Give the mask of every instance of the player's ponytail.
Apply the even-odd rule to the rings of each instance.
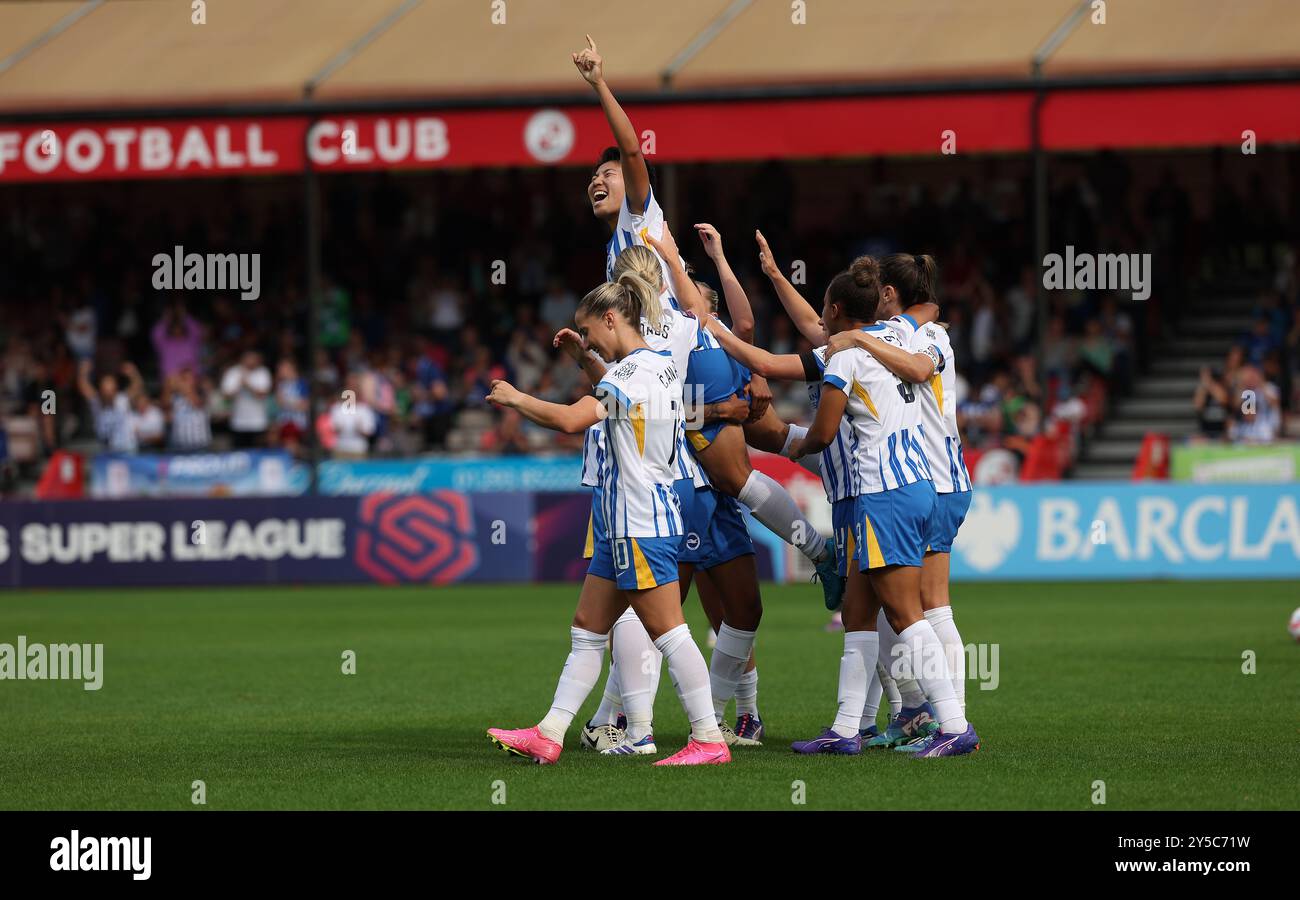
[[[869,321],[874,320],[880,297],[881,274],[880,265],[873,256],[860,256],[852,262],[848,268],[834,277],[827,289],[828,301],[840,307],[841,316],[852,321]]]
[[[904,253],[896,253],[883,257],[880,263],[880,278],[882,286],[891,286],[897,292],[901,308],[905,309],[917,303],[938,303],[938,281],[937,264],[933,257],[927,254],[916,256]]]
[[[619,276],[618,281],[603,283],[583,297],[578,306],[578,312],[588,317],[600,317],[610,311],[616,312],[631,325],[639,329],[641,318],[644,314],[644,298],[653,294],[653,290],[644,280],[634,273],[626,272]]]
[[[633,275],[640,284],[635,288],[639,293],[641,313],[652,331],[659,331],[664,312],[661,296],[664,288],[662,270],[658,255],[650,248],[644,245],[633,245],[623,250],[616,259],[613,273],[615,281],[622,284],[626,275]]]

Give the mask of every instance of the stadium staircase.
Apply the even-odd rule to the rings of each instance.
[[[1180,310],[1178,320],[1142,354],[1144,366],[1135,376],[1132,391],[1111,404],[1110,414],[1083,447],[1071,474],[1072,478],[1099,480],[1129,480],[1145,436],[1152,432],[1163,434],[1176,444],[1197,432],[1194,396],[1202,366],[1211,366],[1221,370],[1228,351],[1249,328],[1257,300],[1258,282],[1233,281],[1198,293]]]

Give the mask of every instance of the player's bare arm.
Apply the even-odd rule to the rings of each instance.
[[[657,238],[647,232],[642,236],[646,243],[664,260],[669,272],[672,289],[680,307],[694,315],[703,322],[711,317],[711,309],[695,283],[686,272],[682,265],[679,249],[666,222],[661,237]]]
[[[554,347],[562,350],[578,364],[590,382],[594,386],[603,378],[607,368],[606,364],[593,352],[586,348],[581,336],[572,329],[566,328],[561,330],[554,336],[553,343]]]
[[[748,298],[725,257],[721,236],[713,225],[706,223],[699,223],[694,226],[707,254],[717,269],[731,322],[731,330],[744,341],[753,342],[755,320],[751,305]]]
[[[543,427],[568,434],[580,433],[605,418],[605,407],[593,396],[586,396],[572,404],[567,405],[545,401],[520,391],[504,380],[493,380],[487,399],[498,406],[513,408],[530,421]]]
[[[728,354],[752,371],[765,377],[791,381],[803,380],[804,368],[800,357],[796,354],[777,355],[741,340],[716,321],[708,320],[706,326]]]
[[[603,74],[603,58],[599,53],[592,37],[588,33],[586,48],[571,55],[576,68],[589,85],[595,90],[621,155],[620,160],[625,192],[625,201],[630,209],[639,210],[644,208],[650,189],[649,173],[635,128],[605,81]]]
[[[801,335],[815,345],[821,344],[825,338],[818,313],[787,279],[776,262],[767,241],[759,230],[755,234],[759,249],[759,260],[761,269],[771,281],[779,299]]]
[[[735,424],[742,424],[747,421],[751,413],[750,403],[736,396],[719,402],[706,404],[704,408],[703,424],[707,425],[719,421]]]
[[[772,403],[774,396],[766,378],[759,374],[751,374],[751,379],[746,388],[746,392],[750,399],[751,409],[746,422],[753,423],[763,418]]]
[[[826,355],[828,359],[841,350],[857,347],[867,351],[887,368],[901,379],[914,383],[921,383],[927,380],[935,373],[935,362],[927,353],[916,353],[881,340],[871,334],[855,329],[850,329],[832,336],[827,345]]]
[[[826,449],[835,439],[838,433],[840,422],[847,404],[847,397],[841,390],[823,390],[816,416],[801,444],[791,450],[792,458],[818,453]]]

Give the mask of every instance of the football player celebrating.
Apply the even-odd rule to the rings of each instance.
[[[593,213],[607,225],[612,235],[606,247],[606,278],[612,278],[615,260],[626,247],[645,244],[647,236],[660,240],[664,230],[664,214],[653,194],[648,167],[635,128],[603,78],[603,60],[589,34],[586,48],[571,55],[576,68],[596,92],[617,145],[605,151],[586,189]],[[763,525],[803,553],[816,567],[828,608],[838,608],[842,599],[843,580],[835,576],[834,541],[825,539],[805,518],[784,486],[749,465],[745,434],[740,428],[719,427],[715,433],[693,433],[692,443],[714,487],[745,504]],[[769,407],[761,420],[751,424],[750,441],[761,449],[782,453],[801,434],[778,420]],[[671,285],[672,275],[661,256],[662,284]]]
[[[681,376],[670,351],[652,351],[641,334],[642,305],[655,303],[654,289],[633,274],[624,274],[617,283],[605,283],[582,298],[575,316],[577,331],[585,345],[613,364],[602,376],[594,394],[568,406],[541,401],[500,380],[493,382],[489,400],[515,409],[535,424],[573,434],[601,423],[604,429],[606,457],[594,495],[593,511],[599,511],[603,527],[593,564],[612,574],[610,578],[587,576],[571,626],[571,648],[549,711],[536,726],[519,730],[488,729],[490,739],[504,750],[542,764],[557,763],[568,727],[600,676],[605,644],[616,621],[630,605],[665,659],[692,729],[687,747],[655,765],[693,765],[729,763],[730,754],[717,725],[711,700],[708,668],[683,619],[677,584],[677,556],[684,525],[673,485],[684,426]]]
[[[904,310],[917,303],[936,300],[937,271],[933,257],[898,253],[881,258],[881,303],[876,314],[901,337],[906,350],[863,330],[843,331],[830,340],[828,355],[851,346],[862,347],[902,380],[914,384],[920,409],[919,439],[932,472],[938,499],[926,542],[921,584],[923,613],[943,643],[958,700],[965,712],[965,647],[954,620],[950,602],[949,579],[951,546],[970,506],[972,486],[966,467],[956,416],[956,368],[953,349],[945,328],[935,323],[919,322]],[[918,742],[909,743],[908,715],[896,715],[875,745],[905,745],[899,749],[918,748]],[[922,698],[915,684],[901,684],[903,710],[914,710]]]

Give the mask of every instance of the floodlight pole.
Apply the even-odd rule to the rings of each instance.
[[[1085,18],[1093,0],[1079,0],[1036,49],[1031,62],[1031,76],[1035,86],[1035,93],[1030,112],[1031,153],[1033,173],[1033,206],[1035,293],[1037,339],[1035,345],[1035,363],[1040,381],[1045,388],[1044,374],[1045,346],[1049,321],[1046,289],[1043,283],[1043,267],[1049,244],[1047,154],[1042,142],[1042,108],[1048,96],[1044,80],[1043,70],[1046,63]]]
[[[1033,175],[1032,200],[1033,205],[1032,214],[1034,237],[1034,258],[1032,263],[1035,275],[1035,299],[1036,319],[1035,364],[1041,384],[1045,385],[1044,378],[1045,346],[1049,318],[1047,295],[1042,275],[1042,269],[1049,245],[1047,160],[1041,137],[1042,108],[1048,94],[1041,83],[1041,68],[1036,62],[1034,76],[1037,85],[1030,111],[1031,154]]]
[[[319,324],[318,309],[321,281],[321,205],[319,175],[312,164],[309,152],[309,139],[315,123],[311,121],[304,133],[303,161],[305,268],[305,285],[308,308],[307,327],[307,360],[303,371],[308,384],[308,418],[306,436],[310,457],[310,476],[309,495],[316,496],[318,492],[318,472],[321,456],[321,449],[316,424],[318,414],[316,361],[319,347]]]

